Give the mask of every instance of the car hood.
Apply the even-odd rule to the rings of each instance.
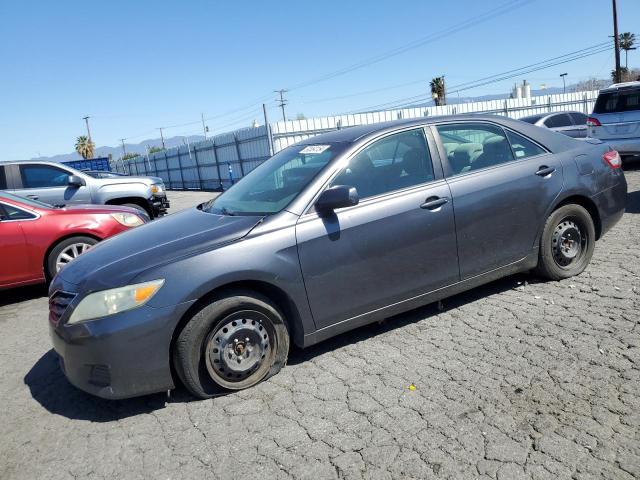
[[[134,213],[132,214],[140,215],[140,211],[130,207],[115,205],[94,205],[89,204],[85,205],[66,205],[62,208],[53,210],[55,214],[107,214],[119,212]]]
[[[101,290],[129,284],[137,275],[151,268],[212,249],[237,240],[248,234],[254,226],[261,222],[262,217],[248,216],[226,216],[212,214],[193,208],[152,222],[107,239],[73,261],[58,274],[64,281],[76,285],[80,292]]]
[[[102,186],[107,185],[127,184],[142,183],[148,185],[154,184],[163,183],[162,179],[158,177],[138,176],[120,176],[122,177],[106,178],[93,178],[92,181]]]

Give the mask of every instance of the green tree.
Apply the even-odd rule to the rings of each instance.
[[[619,45],[621,49],[625,51],[625,68],[628,68],[628,52],[634,48],[635,42],[635,34],[628,32],[624,32],[619,35]]]
[[[89,159],[94,157],[94,153],[95,147],[94,143],[86,136],[83,135],[76,138],[75,150],[85,159]]]
[[[151,154],[159,152],[164,150],[160,147],[153,146],[149,148],[148,153]]]
[[[431,80],[430,85],[432,98],[433,98],[436,105],[439,106],[446,105],[446,96],[444,76],[436,77]]]
[[[137,153],[125,153],[121,158],[121,160],[127,160],[135,158],[139,156],[141,156]]]

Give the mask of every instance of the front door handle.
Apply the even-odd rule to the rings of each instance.
[[[536,175],[544,177],[549,175],[553,173],[556,169],[553,167],[549,167],[545,165],[539,167],[538,171],[536,171]]]
[[[427,198],[425,202],[419,207],[422,209],[435,210],[439,208],[448,203],[448,198],[442,197],[434,196]]]
[[[27,198],[34,199],[32,200],[36,200],[40,197],[37,195],[27,195]]]

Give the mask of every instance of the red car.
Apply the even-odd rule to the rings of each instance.
[[[42,282],[50,279],[69,262],[99,241],[147,222],[148,218],[141,212],[132,208],[117,206],[96,206],[92,205],[57,208],[47,204],[0,191],[0,289]]]

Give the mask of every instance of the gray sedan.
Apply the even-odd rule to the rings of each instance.
[[[591,259],[596,242],[623,216],[627,188],[618,153],[596,140],[579,141],[514,120],[492,116],[452,116],[353,127],[307,139],[276,154],[216,199],[104,241],[60,271],[50,286],[50,332],[67,378],[77,387],[104,398],[121,398],[168,390],[180,382],[197,397],[204,398],[252,386],[278,372],[286,363],[290,341],[303,348],[354,328],[427,304],[507,275],[533,269],[544,278],[558,280],[582,273]]]
[[[566,112],[557,112],[533,115],[520,118],[520,120],[529,123],[555,131],[569,136],[575,138],[583,138],[587,137],[587,115],[576,111],[568,111]]]

